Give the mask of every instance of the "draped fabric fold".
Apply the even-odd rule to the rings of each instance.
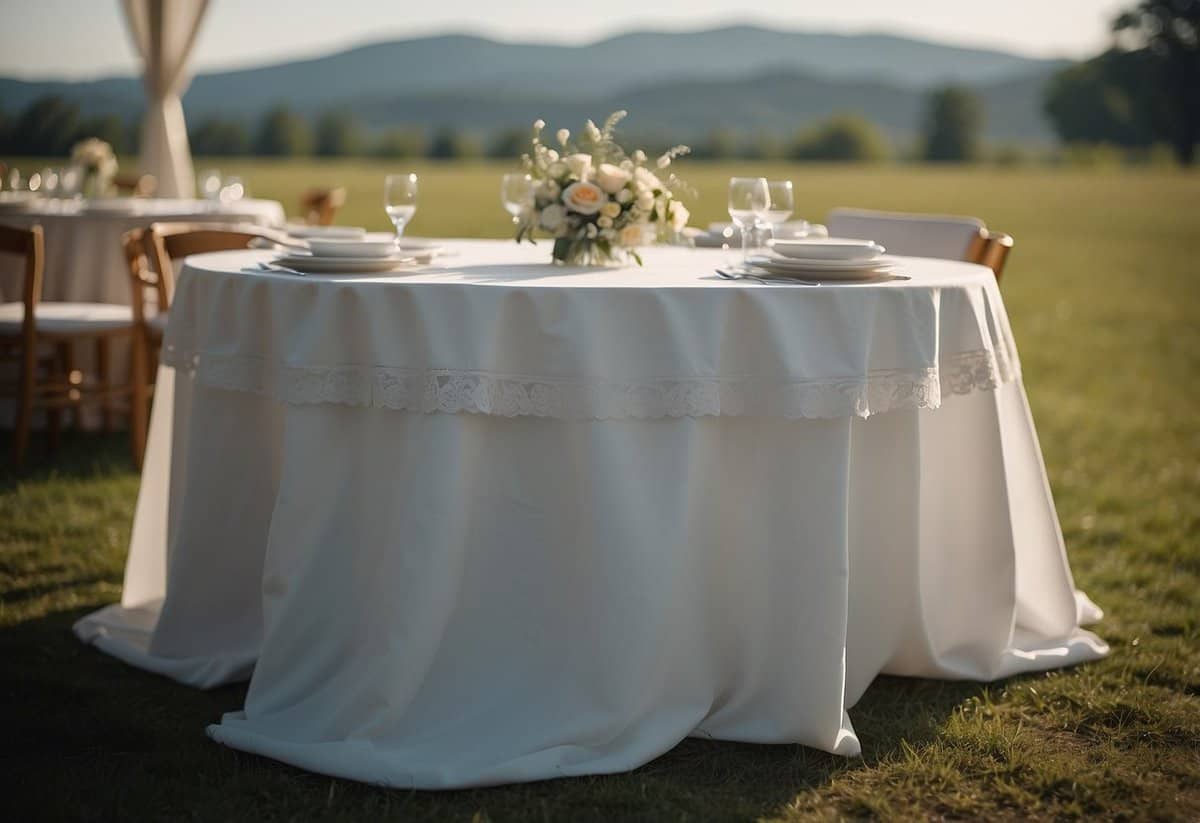
[[[191,197],[194,193],[194,175],[181,97],[191,79],[186,68],[200,25],[208,6],[207,0],[121,0],[134,44],[143,60],[147,107],[143,120],[141,138],[141,170],[157,177],[159,194],[166,197]]]

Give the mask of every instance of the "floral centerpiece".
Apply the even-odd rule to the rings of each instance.
[[[118,169],[118,162],[110,144],[97,138],[88,138],[77,143],[72,147],[71,158],[72,165],[78,167],[81,176],[80,189],[86,197],[101,197],[109,191]]]
[[[525,210],[518,216],[516,241],[533,240],[538,230],[555,238],[551,257],[556,264],[619,265],[632,261],[642,264],[637,249],[664,226],[679,232],[687,223],[690,213],[678,198],[688,187],[668,170],[673,160],[691,151],[687,146],[675,146],[651,162],[641,149],[628,154],[614,140],[614,129],[627,113],[621,110],[611,115],[600,128],[589,119],[578,141],[573,141],[569,130],[561,129],[556,133],[557,149],[542,141],[543,120],[534,122],[531,151],[522,157],[522,168],[533,179],[533,197]]]

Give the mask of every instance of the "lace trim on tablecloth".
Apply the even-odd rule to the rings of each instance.
[[[400,368],[383,366],[290,366],[251,356],[187,352],[165,346],[161,362],[192,374],[199,383],[213,388],[256,393],[293,405],[332,404],[373,407],[423,413],[477,413],[509,417],[528,416],[568,419],[598,419],[733,416],[783,417],[787,419],[865,417],[897,409],[938,408],[943,396],[994,389],[1019,377],[1016,361],[1005,353],[981,350],[946,357],[940,365],[913,370],[873,370],[864,378],[799,379],[751,377],[641,379],[633,382],[577,381],[465,370]]]

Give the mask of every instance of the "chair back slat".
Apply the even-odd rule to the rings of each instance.
[[[928,257],[979,262],[985,246],[987,234],[983,221],[971,217],[948,216],[838,208],[830,212],[827,223],[831,236],[874,240],[884,245],[891,254]]]
[[[997,280],[1001,279],[1009,255],[1014,245],[1013,236],[1000,232],[989,232],[979,262],[991,268]]]
[[[143,242],[146,254],[156,269],[160,311],[166,311],[174,290],[174,261],[193,254],[244,249],[250,247],[251,242],[258,239],[275,239],[276,233],[256,225],[238,224],[172,223],[153,223],[145,234]]]
[[[35,308],[41,299],[43,280],[44,258],[44,243],[42,226],[36,224],[29,228],[23,228],[0,225],[0,253],[17,255],[24,258],[24,269],[22,281],[22,301],[24,305],[24,324],[25,336],[31,340],[35,332],[34,321]]]
[[[346,188],[339,187],[326,189],[315,189],[307,191],[301,196],[301,209],[305,222],[311,225],[332,225],[338,210],[346,202]]]

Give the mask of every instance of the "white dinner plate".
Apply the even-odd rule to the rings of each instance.
[[[750,263],[774,276],[813,280],[850,281],[871,280],[890,273],[895,268],[895,262],[885,259],[845,265],[845,261],[824,261],[802,262],[786,258],[760,257],[751,257]],[[830,265],[835,262],[840,265]]]
[[[319,238],[331,239],[335,238],[352,239],[365,237],[367,233],[363,227],[294,225],[290,224],[286,228],[287,233],[292,237],[304,239]]]
[[[399,256],[400,251],[393,237],[385,239],[309,237],[308,244],[314,256],[321,257],[354,258],[383,258]]]
[[[815,238],[798,240],[775,239],[767,242],[774,251],[786,257],[808,260],[867,261],[877,258],[885,252],[885,248],[876,242],[868,240],[829,238]]]
[[[805,259],[766,254],[752,254],[748,261],[754,265],[770,265],[780,268],[788,268],[807,271],[835,271],[860,269],[865,267],[884,266],[894,266],[896,262],[893,257],[879,257],[868,260],[847,260]]]
[[[374,258],[320,257],[303,254],[289,254],[275,258],[272,262],[281,266],[308,273],[331,273],[354,274],[394,271],[403,267],[410,267],[417,262],[413,257]]]

